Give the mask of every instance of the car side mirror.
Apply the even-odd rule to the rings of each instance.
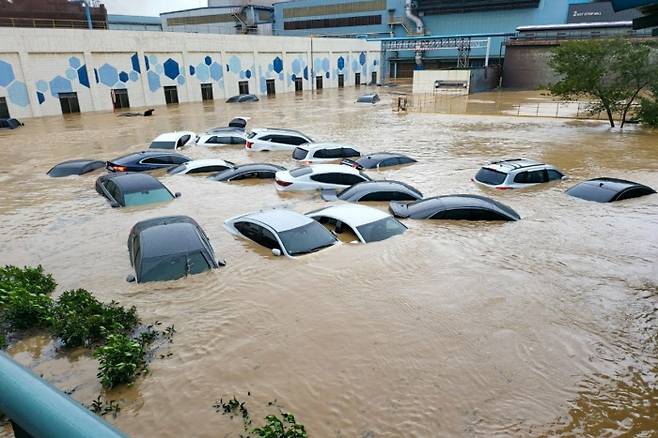
[[[272,250],[272,254],[277,257],[282,255],[282,251],[278,248],[273,248]]]
[[[132,283],[136,281],[136,277],[132,274],[130,274],[126,277],[126,281],[130,283]]]
[[[227,265],[225,264],[227,264],[225,259],[217,259],[217,262],[218,266],[223,267]]]
[[[120,204],[119,203],[115,201],[111,201],[110,205],[111,205],[112,208],[116,208],[120,207]]]
[[[177,192],[173,195],[177,198],[178,198],[182,196],[183,195],[179,192]]]

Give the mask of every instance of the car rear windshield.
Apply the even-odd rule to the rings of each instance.
[[[278,233],[285,248],[289,255],[294,256],[314,252],[326,247],[333,245],[337,240],[325,227],[318,222],[314,221],[303,226]]]
[[[305,149],[298,147],[293,151],[292,158],[298,160],[302,160],[305,158],[306,158],[308,151]]]
[[[476,180],[482,183],[490,185],[497,185],[501,184],[506,180],[507,174],[505,173],[486,168],[481,168],[475,177]]]
[[[167,201],[173,199],[172,195],[166,188],[160,188],[162,189],[157,189],[139,192],[129,193],[124,194],[124,206],[135,206]]]
[[[365,224],[356,228],[366,242],[380,241],[396,235],[404,233],[406,231],[406,227],[392,217],[387,217],[371,223]]]
[[[181,164],[181,165],[176,166],[168,169],[167,172],[169,174],[177,174],[182,172],[186,170],[186,166],[185,164]]]
[[[152,149],[175,149],[176,147],[176,142],[168,141],[155,141],[150,144],[149,148]]]
[[[197,274],[211,269],[211,266],[204,256],[202,252],[196,252],[188,254],[172,255],[149,259],[144,260],[141,265],[141,273],[139,280],[141,282],[174,280],[189,275]]]
[[[308,167],[304,166],[306,167],[301,167],[294,169],[289,172],[292,177],[299,177],[308,174],[312,173],[312,167]]]

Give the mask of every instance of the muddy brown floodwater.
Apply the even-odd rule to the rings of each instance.
[[[605,123],[492,115],[392,113],[389,90],[381,88],[381,105],[355,105],[356,90],[324,90],[321,94],[281,95],[252,104],[197,103],[157,109],[153,118],[121,118],[104,113],[27,120],[24,128],[0,133],[0,228],[2,235],[1,264],[42,265],[60,282],[56,294],[80,286],[94,291],[100,298],[137,306],[144,320],[174,324],[178,332],[166,358],[153,360],[150,373],[132,386],[107,393],[123,406],[118,418],[110,420],[129,435],[141,437],[236,436],[243,431],[241,421],[216,413],[212,406],[220,397],[245,399],[256,422],[266,414],[269,400],[292,412],[314,437],[563,436],[656,436],[658,432],[658,195],[608,204],[596,204],[565,196],[564,190],[580,180],[601,176],[623,177],[658,188],[658,133],[635,126],[610,131]],[[54,163],[73,158],[110,158],[143,148],[160,132],[183,129],[199,131],[223,125],[236,115],[251,116],[250,127],[277,126],[299,129],[316,139],[352,143],[364,151],[397,150],[418,158],[417,165],[371,173],[374,177],[401,180],[418,187],[426,196],[455,193],[487,194],[515,208],[523,218],[517,223],[474,223],[407,221],[407,234],[369,245],[347,244],[296,259],[278,258],[249,242],[232,237],[222,226],[225,218],[262,208],[283,206],[304,212],[326,205],[316,193],[278,195],[271,182],[223,184],[192,176],[162,176],[165,184],[184,196],[168,204],[115,210],[93,190],[98,173],[52,180],[44,174]],[[131,271],[125,242],[131,226],[141,219],[172,214],[189,214],[206,229],[218,256],[228,260],[225,268],[174,282],[137,285],[124,282]],[[8,348],[16,359],[87,404],[100,392],[95,360],[86,352],[66,353],[47,337],[33,335]],[[481,164],[497,157],[527,156],[558,165],[571,179],[536,189],[500,192],[481,189],[469,181]],[[263,160],[293,167],[288,153],[249,153],[238,147],[209,150],[196,146],[184,152],[193,157],[221,157],[240,163]],[[477,104],[507,97],[489,93],[470,97]]]

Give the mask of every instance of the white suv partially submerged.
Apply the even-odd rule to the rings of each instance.
[[[492,162],[482,167],[473,179],[473,181],[481,185],[502,190],[523,188],[547,182],[565,179],[564,173],[552,165],[532,160],[520,158],[514,158]]]
[[[251,151],[291,151],[300,145],[314,142],[311,138],[298,131],[287,129],[261,128],[257,129],[253,129],[247,137],[245,145],[246,150]]]
[[[355,159],[361,156],[360,152],[350,145],[331,143],[313,143],[300,146],[294,149],[292,156],[294,160],[303,162],[304,164],[325,163],[337,163],[344,159]]]

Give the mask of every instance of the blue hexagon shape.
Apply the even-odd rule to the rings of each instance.
[[[277,56],[273,61],[272,66],[273,66],[273,70],[277,73],[281,73],[283,70],[283,60]]]
[[[160,78],[158,74],[152,71],[149,71],[147,75],[148,82],[150,91],[153,92],[157,91],[160,87],[161,86],[160,82]]]
[[[45,101],[45,96],[42,92],[38,91],[37,92],[37,98],[38,102],[40,105],[44,103]]]
[[[75,80],[77,77],[77,71],[71,68],[70,68],[66,70],[65,74],[67,78],[71,80]]]
[[[12,65],[4,61],[0,60],[0,86],[7,87],[15,78],[13,70]]]
[[[210,67],[210,76],[213,80],[218,81],[222,78],[223,74],[221,66],[217,63],[213,63]]]
[[[119,80],[124,83],[128,82],[129,78],[129,76],[127,72],[123,71],[119,73]]]
[[[208,80],[210,76],[214,66],[216,66],[216,70],[220,71],[221,73],[221,69],[218,64],[213,64],[210,68],[204,63],[197,65],[196,70],[196,76],[199,81],[204,82]],[[217,80],[214,76],[213,79]]]
[[[170,58],[168,58],[164,63],[164,75],[173,80],[175,80],[180,74],[180,69],[178,64],[174,59]]]
[[[48,89],[48,84],[47,82],[43,80],[40,80],[36,82],[36,87],[38,91],[42,92],[46,92]]]
[[[49,82],[49,86],[51,91],[51,95],[57,98],[59,93],[73,92],[71,82],[67,79],[63,77],[58,75]]]
[[[141,73],[141,68],[139,64],[139,60],[138,55],[139,54],[135,53],[131,56],[131,63],[133,71],[138,72],[136,73]]]
[[[85,64],[80,67],[77,71],[78,81],[79,79],[80,84],[88,88],[90,88],[89,78],[88,76],[88,72]]]
[[[329,71],[330,69],[330,61],[328,58],[324,58],[322,61],[322,69],[326,71]]]
[[[177,79],[178,84],[183,85],[185,84],[185,77],[181,75]]]
[[[246,70],[245,74],[246,78],[249,78],[247,79],[251,78],[252,74],[251,70]]]
[[[190,77],[194,75],[196,70],[194,66],[189,66]]]
[[[361,52],[359,56],[359,62],[361,65],[365,65],[366,61],[366,54],[363,52]]]
[[[19,81],[15,81],[7,88],[9,98],[11,102],[19,106],[26,107],[29,105],[29,100],[27,87],[23,82]]]
[[[134,71],[133,71],[129,73],[129,77],[132,82],[137,82],[139,78],[139,76],[138,72]]]
[[[292,62],[292,69],[293,73],[298,74],[301,72],[302,68],[302,64],[300,59],[294,59]]]
[[[235,72],[241,70],[241,63],[240,58],[234,55],[229,60],[229,62],[230,70]]]
[[[241,79],[245,79],[245,71],[242,71],[242,69],[239,73],[240,80]]]
[[[105,63],[98,70],[98,75],[101,83],[109,87],[114,86],[118,81],[118,73],[116,68],[109,64]]]
[[[210,56],[206,56],[204,60],[205,65],[210,66],[212,63],[212,58]]]
[[[81,62],[79,58],[77,57],[70,57],[69,60],[69,66],[74,69],[78,69],[81,65]]]
[[[339,70],[343,70],[345,67],[345,59],[341,56],[340,56],[337,61],[337,65]]]
[[[160,75],[164,73],[164,69],[162,64],[156,64],[155,67],[155,71]]]
[[[325,76],[328,80],[330,77],[330,72],[327,71],[325,74]]]

